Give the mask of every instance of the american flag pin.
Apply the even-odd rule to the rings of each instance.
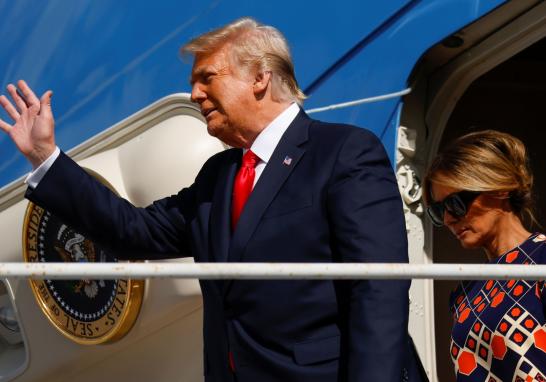
[[[283,165],[290,166],[292,161],[292,158],[288,156],[286,156],[283,161]]]

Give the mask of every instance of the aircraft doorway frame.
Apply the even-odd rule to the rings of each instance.
[[[413,92],[404,98],[398,140],[397,173],[402,194],[410,192],[409,186],[413,187],[413,194],[419,194],[419,200],[408,201],[404,197],[406,220],[408,230],[410,261],[420,263],[433,263],[434,238],[432,225],[424,218],[422,202],[420,196],[420,184],[407,185],[407,179],[413,178],[408,172],[413,174],[418,183],[429,164],[437,153],[449,119],[461,97],[476,79],[540,40],[546,37],[546,3],[541,2],[511,20],[478,43],[463,52],[436,71],[423,72],[424,60],[417,64],[414,73],[414,81],[411,85]],[[439,381],[438,377],[435,332],[434,280],[415,280],[412,286],[412,303],[410,307],[410,332],[414,338],[421,358],[431,381]],[[487,17],[480,21],[485,24],[490,21]],[[428,332],[421,332],[422,327],[428,328]],[[447,303],[439,308],[447,308]]]

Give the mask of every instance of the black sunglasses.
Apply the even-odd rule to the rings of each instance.
[[[453,217],[464,217],[467,213],[469,205],[477,198],[480,192],[474,191],[461,191],[449,195],[441,201],[431,203],[426,209],[428,215],[435,226],[440,227],[444,225],[444,216],[446,209]]]

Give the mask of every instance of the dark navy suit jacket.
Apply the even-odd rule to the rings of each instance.
[[[283,136],[249,198],[234,232],[230,229],[230,209],[233,181],[242,156],[241,149],[230,149],[211,157],[204,165],[192,185],[177,194],[155,202],[147,208],[137,208],[116,196],[86,173],[62,153],[35,190],[28,190],[27,197],[99,243],[117,252],[121,258],[163,258],[173,256],[193,256],[196,262],[407,262],[407,239],[401,201],[391,165],[379,140],[367,130],[345,125],[329,124],[312,120],[301,111]],[[277,280],[237,280],[221,281],[201,280],[204,308],[205,377],[207,381],[233,381],[235,377],[228,367],[228,352],[232,351],[237,382],[265,382],[402,381],[408,361],[407,329],[409,281],[359,280],[355,281]]]

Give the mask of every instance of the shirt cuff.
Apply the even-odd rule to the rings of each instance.
[[[35,189],[38,185],[49,169],[53,164],[60,154],[60,150],[58,146],[57,146],[52,154],[26,177],[25,182],[31,189]]]

